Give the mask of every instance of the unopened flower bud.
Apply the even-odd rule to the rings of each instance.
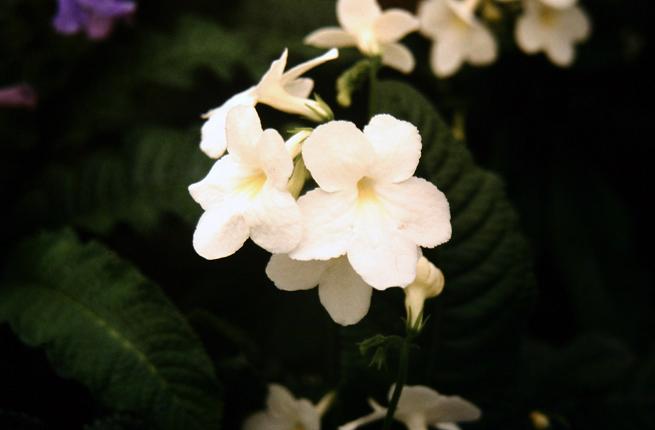
[[[302,144],[312,132],[312,128],[303,128],[297,130],[285,143],[285,147],[290,154],[293,159],[300,153],[302,148]]]
[[[404,288],[405,294],[405,304],[409,326],[419,331],[422,327],[422,317],[425,300],[435,297],[442,292],[445,284],[445,279],[443,273],[423,256],[421,256],[417,264],[416,279],[410,284]]]

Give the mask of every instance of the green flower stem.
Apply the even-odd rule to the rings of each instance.
[[[375,114],[376,99],[377,85],[377,74],[381,64],[381,57],[370,57],[369,78],[369,118]]]
[[[410,330],[408,330],[401,346],[400,353],[397,379],[384,422],[383,430],[389,430],[391,426],[395,412],[397,408],[401,393],[406,382],[409,362],[409,354],[413,336]]]

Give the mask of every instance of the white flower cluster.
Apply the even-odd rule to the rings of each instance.
[[[402,392],[393,417],[404,424],[408,430],[427,430],[429,426],[444,430],[458,430],[457,422],[466,422],[478,420],[481,415],[480,410],[472,403],[458,396],[445,396],[426,386],[405,386]],[[286,388],[272,383],[269,387],[267,402],[267,409],[251,415],[244,423],[243,430],[320,430],[320,419],[332,402],[333,394],[328,394],[316,405],[305,399],[296,399]],[[373,411],[369,414],[341,426],[338,430],[354,430],[385,417],[387,410],[372,399],[368,399]],[[388,393],[390,399],[394,388],[393,385]]]
[[[203,129],[201,148],[214,158],[227,151],[214,165],[205,178],[189,187],[190,195],[205,209],[194,233],[193,244],[198,254],[210,260],[228,256],[240,249],[248,238],[273,254],[265,272],[281,290],[301,290],[319,286],[320,301],[335,321],[343,325],[355,324],[368,313],[372,288],[381,290],[415,283],[422,246],[432,248],[449,240],[451,235],[449,204],[444,194],[429,182],[414,176],[421,153],[421,138],[416,126],[385,114],[374,116],[362,131],[351,122],[331,120],[331,109],[323,102],[306,99],[314,83],[301,75],[311,68],[337,56],[336,50],[284,72],[287,53],[273,63],[258,85],[238,94],[210,113]],[[286,142],[275,129],[263,129],[254,105],[258,102],[323,123],[311,131],[304,130]],[[304,165],[318,186],[296,199],[289,188],[298,188],[291,174]]]
[[[440,77],[447,77],[456,73],[464,63],[479,66],[487,65],[496,60],[498,47],[492,33],[476,14],[481,0],[423,0],[419,5],[416,17],[404,10],[396,9],[382,11],[376,0],[337,0],[337,19],[342,28],[328,27],[317,30],[306,37],[305,43],[321,48],[356,46],[364,55],[381,57],[382,63],[405,73],[411,72],[416,64],[412,52],[397,42],[411,32],[417,31],[433,41],[430,61],[433,72]],[[574,44],[586,39],[591,31],[588,17],[577,4],[577,0],[516,0],[522,2],[523,12],[516,25],[516,38],[518,46],[525,52],[531,54],[544,51],[552,62],[563,67],[570,65],[574,58]]]

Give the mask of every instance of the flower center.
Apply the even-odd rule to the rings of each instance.
[[[368,205],[372,204],[377,203],[378,197],[375,191],[374,186],[374,180],[368,177],[364,177],[360,179],[357,185],[358,191],[358,202],[359,206]]]
[[[263,187],[265,183],[267,178],[265,173],[263,170],[259,169],[252,174],[246,177],[241,181],[237,187],[237,191],[241,193],[247,194],[249,196],[253,196],[259,193]]]
[[[547,6],[542,6],[540,10],[539,16],[542,23],[547,26],[551,26],[554,25],[556,18],[557,14],[556,10]]]
[[[368,29],[363,31],[359,37],[360,49],[366,53],[370,55],[380,55],[380,47],[376,38],[375,34],[372,29]]]

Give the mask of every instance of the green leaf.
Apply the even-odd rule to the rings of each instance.
[[[495,175],[477,166],[463,143],[454,139],[447,125],[428,100],[409,85],[393,81],[381,81],[378,86],[376,112],[390,114],[418,126],[423,140],[423,153],[418,175],[427,178],[445,193],[451,206],[453,235],[450,241],[434,250],[424,250],[427,257],[443,270],[446,278],[446,287],[442,295],[426,304],[426,313],[431,315],[431,320],[417,341],[421,344],[421,353],[413,353],[410,383],[428,384],[440,391],[465,395],[479,403],[487,416],[493,418],[503,413],[501,406],[511,394],[519,357],[522,333],[533,296],[533,280],[530,257],[526,242],[520,232],[516,214],[506,197],[502,181]],[[377,316],[376,305],[372,306],[368,320],[374,326],[369,330],[375,333],[389,333],[396,329],[404,307],[397,296],[395,310]]]
[[[139,272],[98,243],[82,244],[71,231],[44,234],[27,241],[17,250],[8,266],[10,272],[0,293],[0,321],[8,321],[17,335],[29,346],[44,348],[53,366],[60,375],[82,382],[105,406],[117,411],[135,412],[145,417],[152,426],[163,429],[208,429],[217,427],[220,411],[216,377],[211,363],[198,339],[185,320],[158,287],[143,277]]]
[[[190,223],[195,222],[200,213],[200,208],[189,196],[187,186],[200,179],[208,172],[212,162],[198,148],[196,134],[163,129],[146,129],[127,139],[126,145],[119,151],[98,152],[71,165],[52,165],[32,191],[16,209],[26,228],[45,223],[50,226],[58,226],[72,223],[97,233],[107,232],[118,222],[126,223],[140,231],[146,231],[155,226],[163,214],[171,213]]]

